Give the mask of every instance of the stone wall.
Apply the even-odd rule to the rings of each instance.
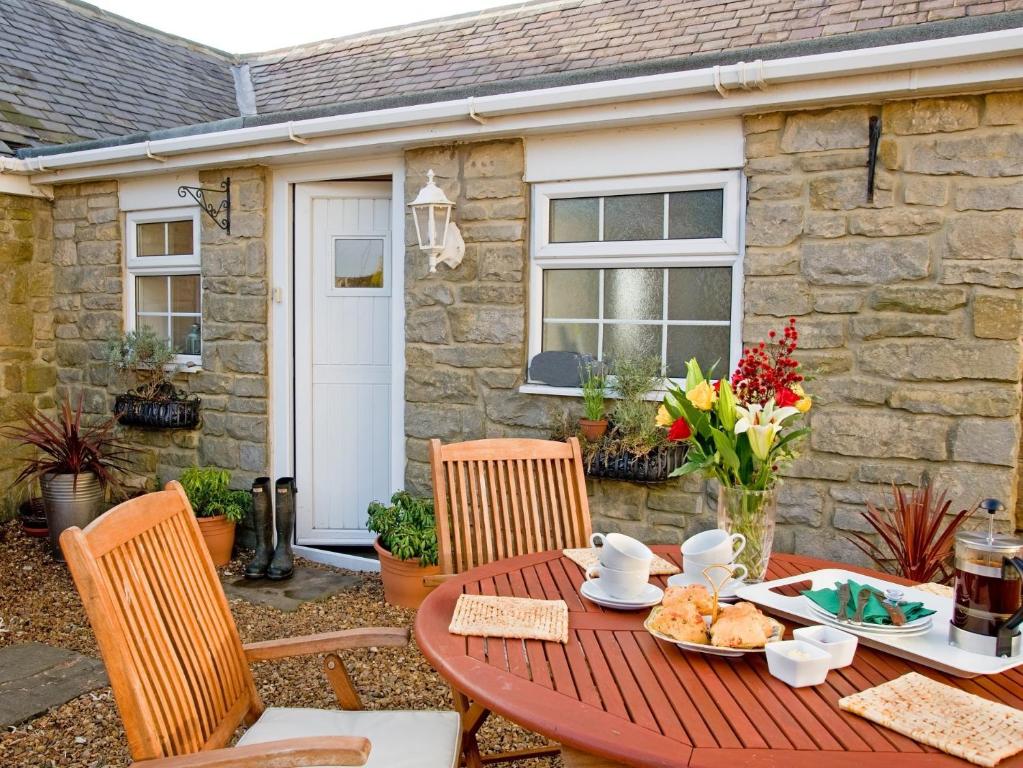
[[[232,180],[232,235],[225,234],[205,215],[200,216],[203,287],[203,370],[178,375],[175,384],[202,397],[202,422],[197,430],[149,430],[121,427],[125,441],[139,449],[132,485],[150,488],[177,477],[183,468],[193,465],[213,465],[231,470],[235,487],[244,487],[257,475],[267,473],[269,456],[267,358],[268,291],[265,234],[266,187],[261,167],[202,172],[201,183],[214,188],[228,174]],[[116,181],[56,187],[54,225],[56,277],[53,298],[59,390],[84,394],[87,413],[106,416],[112,412],[114,394],[125,390],[127,383],[113,377],[104,359],[105,339],[124,328],[122,216],[119,210]]]
[[[53,281],[53,247],[51,203],[44,199],[0,194],[0,332],[0,427],[19,422],[22,409],[48,409],[52,407],[55,381],[53,317],[50,303]],[[6,439],[0,438],[0,499],[8,499],[0,505],[0,519],[10,512],[21,497],[18,493],[9,496],[7,489],[19,470],[13,448]]]

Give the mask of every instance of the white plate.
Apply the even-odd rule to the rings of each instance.
[[[749,653],[764,653],[764,649],[740,649],[719,647],[708,644],[694,643],[685,641],[681,641],[660,632],[650,626],[650,622],[659,609],[655,607],[644,622],[644,628],[655,637],[663,641],[674,644],[682,649],[712,655],[730,657],[737,657]],[[775,642],[781,639],[784,629],[783,625],[776,622],[775,631],[767,641],[768,643]],[[705,620],[710,624],[710,616],[704,616]]]
[[[637,610],[650,607],[659,604],[664,594],[662,589],[653,584],[646,584],[640,596],[632,600],[623,600],[619,598],[614,598],[606,594],[599,584],[599,579],[584,581],[580,589],[580,594],[587,599],[601,606],[618,610]]]
[[[906,631],[878,630],[877,625],[867,624],[855,624],[851,622],[840,622],[833,616],[825,611],[813,611],[814,619],[824,624],[861,636],[881,637],[890,638],[894,641],[903,638],[922,636],[931,631],[932,627],[931,623],[916,627]]]
[[[848,627],[852,629],[886,635],[920,634],[928,631],[932,625],[931,615],[916,619],[901,626],[889,625],[881,625],[869,623],[840,622],[835,615],[829,612],[805,596],[803,596],[809,604],[812,611],[824,620],[828,620],[835,625],[843,628]]]
[[[701,585],[708,588],[708,591],[711,591],[705,579],[700,576],[694,576],[682,573],[671,576],[667,580],[668,586],[676,586],[683,587],[693,585]],[[743,582],[736,579],[731,579],[723,585],[718,595],[718,599],[719,603],[730,603],[738,600],[737,590],[743,586]]]

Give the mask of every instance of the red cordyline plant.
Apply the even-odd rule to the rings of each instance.
[[[51,474],[72,474],[76,477],[84,473],[94,473],[102,486],[116,490],[121,487],[117,474],[128,470],[130,450],[114,438],[115,416],[91,427],[82,424],[83,397],[79,397],[77,407],[73,406],[69,395],[61,404],[57,417],[52,419],[40,412],[27,412],[24,416],[25,426],[4,428],[0,433],[22,445],[33,447],[38,451],[37,455],[23,459],[25,465],[14,482],[30,481]]]
[[[880,537],[887,551],[861,533],[849,533],[848,538],[883,570],[920,583],[935,581],[946,583],[952,575],[949,565],[953,551],[955,534],[960,525],[976,511],[977,507],[949,515],[951,500],[947,500],[947,491],[935,492],[930,481],[925,481],[922,487],[913,489],[908,495],[893,484],[893,509],[883,505],[879,508],[867,501],[867,510],[860,513]]]
[[[796,328],[796,318],[789,318],[788,323],[783,329],[782,338],[778,338],[777,331],[771,330],[768,335],[769,342],[761,341],[757,346],[745,349],[731,380],[732,386],[740,402],[763,404],[774,397],[776,405],[783,406],[793,405],[796,399],[791,396],[804,377],[798,373],[799,365],[793,356],[798,345],[799,334]]]

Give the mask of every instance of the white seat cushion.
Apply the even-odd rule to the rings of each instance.
[[[363,736],[371,741],[371,753],[365,765],[369,768],[458,768],[460,746],[460,722],[458,714],[452,711],[345,711],[302,708],[268,708],[253,726],[249,728],[238,742],[238,747],[283,739],[319,736]]]

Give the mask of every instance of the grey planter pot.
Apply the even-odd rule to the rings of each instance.
[[[89,472],[77,476],[70,474],[47,474],[40,479],[44,506],[49,528],[49,537],[54,558],[59,561],[64,561],[64,557],[59,545],[59,537],[64,530],[73,526],[83,528],[96,518],[103,498],[103,490],[96,476]]]

